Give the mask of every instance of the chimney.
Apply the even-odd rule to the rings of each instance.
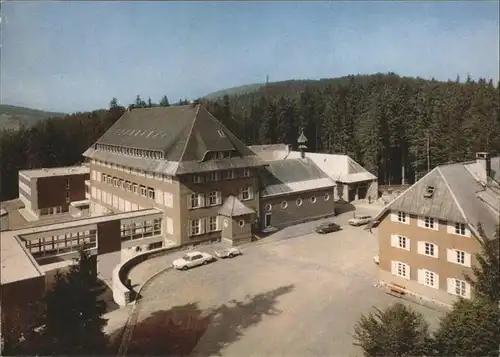
[[[488,179],[491,175],[491,161],[490,156],[488,152],[480,152],[476,153],[476,161],[479,167],[479,178],[482,184],[488,184]]]

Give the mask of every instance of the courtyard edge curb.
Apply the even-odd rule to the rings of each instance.
[[[165,272],[172,270],[171,266],[165,268],[160,270],[149,277],[143,282],[137,291],[136,297],[132,303],[132,309],[127,320],[124,330],[121,343],[117,353],[117,357],[122,357],[126,356],[128,349],[129,344],[132,337],[133,331],[137,322],[138,314],[138,302],[140,295],[140,293],[147,284],[157,276]]]

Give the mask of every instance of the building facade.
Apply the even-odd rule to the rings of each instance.
[[[41,219],[60,215],[69,212],[70,208],[72,202],[85,200],[85,181],[89,179],[89,169],[84,166],[76,166],[74,167],[64,167],[43,169],[25,170],[19,171],[18,177],[19,191],[19,198],[23,202],[25,211],[35,219]]]
[[[378,227],[380,281],[396,290],[410,293],[450,305],[458,297],[470,298],[473,293],[464,276],[472,276],[472,267],[476,265],[476,255],[480,250],[478,225],[481,225],[489,239],[493,239],[500,215],[500,178],[499,157],[491,159],[487,154],[479,153],[476,161],[439,166],[431,171],[384,208],[366,229]]]

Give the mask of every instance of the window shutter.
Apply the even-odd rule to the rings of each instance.
[[[455,285],[455,279],[453,278],[447,278],[447,291],[450,295],[451,294],[455,295],[455,289],[454,291]]]
[[[249,193],[249,198],[251,199],[255,198],[254,197],[253,187],[251,186],[248,187]]]
[[[203,194],[198,194],[198,198],[200,206],[201,207],[205,207],[205,195]]]
[[[394,275],[398,274],[397,273],[397,262],[393,261],[391,261],[391,273]]]
[[[434,274],[434,287],[437,289],[439,289],[439,274],[435,273]]]
[[[193,225],[193,221],[192,220],[188,220],[187,227],[187,236],[190,237],[192,236],[192,229],[191,229]]]
[[[391,213],[391,221],[395,221],[396,222],[398,221],[398,217],[397,213]]]
[[[465,251],[464,264],[465,266],[470,267],[471,267],[471,254],[466,252]]]
[[[238,199],[241,200],[243,199],[243,189],[240,189],[238,195]]]
[[[161,190],[157,189],[155,189],[155,199],[158,204],[162,204],[164,203],[163,200],[163,192]]]
[[[93,187],[91,189],[91,194],[93,198],[96,198],[97,194],[96,193],[96,189],[97,188]]]
[[[94,170],[92,170],[92,180],[96,180],[97,174],[96,176],[96,171]]]
[[[187,198],[187,205],[188,209],[191,209],[192,208],[191,201],[191,195],[188,195]]]
[[[399,243],[398,236],[396,235],[391,235],[391,246],[394,247],[398,247],[398,241]]]
[[[409,281],[411,277],[411,268],[409,264],[405,264],[406,266],[406,277]]]
[[[406,239],[406,248],[409,252],[411,249],[411,242],[409,238],[407,236]]]
[[[217,204],[221,204],[222,202],[222,196],[220,191],[217,191]]]
[[[421,241],[418,241],[418,253],[421,254],[425,254],[425,242]]]
[[[471,297],[471,286],[467,281],[466,283],[465,294],[465,298],[470,299]]]
[[[455,250],[451,249],[447,249],[447,261],[452,263],[456,263],[456,254]]]
[[[200,220],[199,218],[200,230],[200,234],[204,234],[206,230],[205,223],[206,225],[207,220],[203,218],[201,218]]]
[[[449,223],[447,226],[447,233],[452,234],[456,233],[455,232],[455,227],[453,223]]]
[[[423,269],[418,269],[417,272],[417,277],[418,281],[420,284],[424,284],[425,280],[425,276],[424,271]]]
[[[434,256],[435,258],[439,258],[439,246],[436,244],[434,244]]]
[[[422,227],[421,228],[425,227],[425,223],[424,223],[425,221],[424,220],[425,218],[421,216],[419,216],[417,222],[418,227]]]

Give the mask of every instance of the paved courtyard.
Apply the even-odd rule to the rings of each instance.
[[[367,313],[375,306],[383,308],[396,301],[404,301],[386,294],[374,286],[377,281],[377,267],[371,259],[377,254],[376,237],[360,228],[343,225],[352,216],[352,212],[333,218],[344,227],[341,232],[320,235],[310,232],[316,223],[312,222],[296,227],[287,233],[282,231],[256,244],[245,246],[243,256],[228,260],[222,260],[187,271],[165,271],[151,281],[141,293],[142,297],[138,305],[138,318],[127,355],[256,356],[359,356],[361,351],[352,344],[353,327],[361,313]],[[144,262],[131,272],[132,284],[168,265],[184,251]],[[441,312],[409,302],[416,309],[424,313],[431,325],[435,325]],[[212,253],[211,246],[198,249]]]

